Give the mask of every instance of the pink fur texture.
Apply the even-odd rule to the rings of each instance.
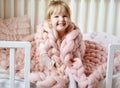
[[[30,35],[31,31],[29,30],[31,30],[30,25],[30,19],[26,16],[22,16],[24,17],[16,17],[5,19],[0,18],[0,40],[4,41],[3,40],[7,41],[5,40],[10,41],[10,40],[13,41],[17,41],[22,39],[26,36]]]

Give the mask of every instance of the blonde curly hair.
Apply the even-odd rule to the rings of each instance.
[[[65,11],[70,19],[71,17],[70,8],[67,4],[67,3],[61,0],[51,0],[48,5],[46,13],[46,19],[50,19],[50,18],[54,11],[57,13],[62,13],[60,12]]]

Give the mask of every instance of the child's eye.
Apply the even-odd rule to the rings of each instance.
[[[58,16],[53,16],[56,18],[58,18]]]
[[[68,16],[64,15],[63,18],[64,16],[64,18]]]

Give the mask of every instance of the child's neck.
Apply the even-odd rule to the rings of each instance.
[[[65,29],[64,31],[60,31],[58,32],[59,38],[60,39],[62,39],[62,41],[65,37],[67,33]]]

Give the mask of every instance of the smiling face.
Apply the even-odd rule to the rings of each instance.
[[[51,24],[53,25],[51,25],[53,28],[54,29],[60,33],[61,34],[62,33],[63,35],[65,31],[69,25],[70,19],[71,21],[70,17],[71,13],[70,15],[70,9],[68,5],[64,2],[61,0],[53,0],[55,1],[51,1],[48,6],[47,8],[46,19],[51,21]]]
[[[64,30],[68,27],[70,19],[69,15],[66,11],[64,7],[58,6],[59,7],[55,8],[52,14],[50,19],[51,21],[51,23],[54,29],[55,28],[58,32],[61,31],[66,31]]]

